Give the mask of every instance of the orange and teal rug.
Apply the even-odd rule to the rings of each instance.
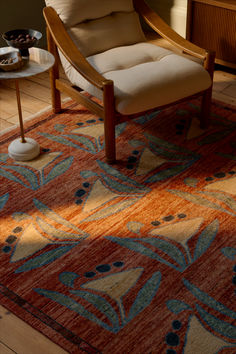
[[[57,115],[47,112],[25,124],[26,135],[38,141],[41,147],[41,156],[30,162],[17,162],[8,157],[7,150],[9,143],[20,134],[18,128],[1,136],[0,193],[1,227],[0,242],[0,303],[19,317],[71,353],[138,354],[175,353],[198,354],[236,354],[236,114],[232,107],[216,102],[212,106],[212,120],[210,128],[204,131],[199,128],[199,101],[195,100],[165,110],[156,112],[117,126],[117,164],[109,166],[104,158],[103,121],[72,101],[67,102],[62,113]]]

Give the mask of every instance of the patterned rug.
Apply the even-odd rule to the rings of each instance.
[[[103,121],[72,101],[67,102],[62,113],[58,115],[46,113],[26,123],[26,136],[36,139],[41,145],[41,154],[37,159],[27,162],[16,162],[8,157],[7,148],[12,139],[18,137],[19,129],[9,132],[1,137],[0,192],[1,227],[0,244],[0,303],[70,353],[157,354],[191,353],[195,354],[236,353],[236,115],[232,107],[213,102],[211,127],[206,131],[200,130],[198,118],[200,110],[198,99],[165,110],[156,112],[117,126],[117,164],[110,166],[104,161]]]

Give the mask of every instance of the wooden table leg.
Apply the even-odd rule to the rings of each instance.
[[[26,142],[24,135],[24,131],[22,115],[21,103],[20,98],[19,83],[17,79],[15,80],[16,94],[18,110],[19,120],[20,126],[21,138],[21,142],[24,143]]]

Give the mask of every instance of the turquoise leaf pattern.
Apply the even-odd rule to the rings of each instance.
[[[114,205],[109,206],[92,214],[83,220],[85,222],[98,220],[109,216],[119,212],[135,203],[140,199],[138,198],[133,198],[119,202],[115,204],[115,211],[114,209]]]
[[[14,176],[11,172],[7,171],[2,168],[0,170],[0,176],[4,177],[10,180],[20,184],[27,188],[29,188],[29,186],[28,186],[24,183],[18,178]]]
[[[128,177],[119,172],[118,170],[103,162],[99,160],[97,160],[97,163],[101,169],[102,169],[108,174],[114,177],[115,177],[120,180],[135,186],[142,188],[144,188],[144,185],[143,185]]]
[[[231,260],[235,260],[234,259],[236,255],[236,248],[228,247],[224,247],[226,248],[222,248],[221,251],[224,255],[225,256],[229,259]]]
[[[147,238],[142,241],[145,243],[147,243],[161,250],[171,257],[171,258],[179,264],[181,270],[182,269],[183,270],[187,267],[186,262],[183,254],[176,246],[169,242],[163,239],[151,238]]]
[[[234,326],[228,323],[217,318],[204,310],[200,305],[196,304],[196,308],[199,314],[204,321],[206,323],[216,332],[221,334],[231,339],[236,339],[236,326]]]
[[[76,290],[71,290],[70,293],[84,299],[93,305],[101,312],[106,316],[111,323],[113,327],[113,330],[116,332],[119,327],[119,319],[117,314],[109,302],[100,296],[86,291]]]
[[[85,171],[81,171],[80,174],[82,177],[86,179],[90,177],[97,176],[97,173],[94,172],[89,170],[83,170]]]
[[[29,214],[21,212],[16,212],[12,214],[12,218],[17,221],[18,221],[18,222],[26,219],[30,219],[32,218]]]
[[[228,129],[224,130],[218,131],[209,135],[198,142],[198,144],[202,146],[202,145],[211,144],[221,140],[228,135],[232,133],[232,131],[231,129]]]
[[[43,214],[48,217],[60,224],[64,226],[68,227],[77,232],[80,234],[82,234],[88,236],[88,234],[84,232],[74,225],[67,220],[63,218],[58,214],[53,211],[53,210],[49,208],[44,204],[38,200],[36,199],[33,200],[33,201],[38,210]]]
[[[73,161],[73,157],[69,157],[61,161],[52,169],[44,180],[44,184],[49,182],[55,178],[61,175],[67,171],[70,167]]]
[[[168,190],[169,192],[174,194],[188,201],[201,206],[205,207],[210,208],[224,212],[232,216],[234,216],[234,214],[217,204],[210,201],[209,200],[198,195],[196,195],[186,192],[178,190]]]
[[[42,295],[58,303],[63,306],[64,306],[73,311],[88,319],[109,330],[113,332],[113,328],[109,326],[105,323],[98,319],[97,317],[87,310],[80,304],[74,300],[69,297],[62,294],[58,292],[44,289],[36,288],[35,287],[34,291],[41,295]]]
[[[162,156],[170,161],[175,162],[180,162],[188,160],[193,158],[192,154],[189,154],[189,155],[185,153],[182,154],[178,153],[175,151],[164,150],[163,148],[153,144],[154,143],[149,143],[150,148],[158,154]]]
[[[0,197],[0,210],[3,209],[9,198],[9,193],[7,193],[3,195]]]
[[[55,124],[54,127],[54,129],[60,132],[63,132],[66,126],[67,125],[61,124]]]
[[[18,173],[26,179],[30,186],[32,190],[36,190],[39,188],[39,184],[38,179],[35,173],[28,169],[20,166],[6,166],[7,168],[17,172]]]
[[[60,239],[64,239],[62,240],[68,239],[79,240],[83,239],[87,237],[87,235],[81,232],[82,233],[76,233],[78,234],[71,233],[55,228],[49,224],[47,223],[42,219],[38,217],[37,216],[36,220],[41,229],[50,236]]]
[[[161,282],[161,273],[158,271],[151,276],[146,283],[141,289],[138,294],[131,308],[129,313],[128,318],[129,321],[133,319],[135,317],[145,308],[150,304],[157,292]]]
[[[61,282],[63,284],[68,287],[72,287],[72,289],[74,285],[74,281],[79,277],[79,275],[73,272],[64,272],[59,275],[59,279]]]
[[[142,125],[148,122],[157,116],[161,111],[159,110],[160,111],[155,111],[148,114],[142,115],[144,116],[139,117],[134,120],[135,122]]]
[[[106,183],[107,185],[113,189],[118,192],[132,194],[138,194],[142,193],[142,194],[146,192],[146,189],[138,189],[132,186],[132,187],[129,186],[121,183],[114,180],[102,173],[101,174],[101,175],[103,179]]]
[[[84,150],[88,150],[91,153],[95,153],[97,152],[95,147],[91,140],[90,139],[84,136],[80,136],[73,134],[66,134],[68,135],[63,135],[83,145],[81,148],[84,146],[86,149]],[[79,145],[76,147],[79,148]]]
[[[4,153],[0,153],[0,161],[2,162],[6,162],[8,158],[8,154]]]
[[[41,133],[43,132],[39,133],[39,135],[44,136],[44,137],[49,139],[58,143],[60,143],[64,145],[76,148],[80,148],[78,147],[80,146],[62,137],[53,135],[48,133]]]
[[[64,173],[69,169],[73,161],[73,157],[69,157],[61,161],[52,168],[45,179],[44,172],[44,168],[46,167],[56,159],[54,158],[47,164],[47,153],[42,157],[45,158],[46,164],[38,169],[34,166],[30,166],[31,161],[30,160],[27,167],[12,165],[5,165],[0,167],[0,175],[25,187],[32,190],[38,190],[42,186]],[[17,173],[16,175],[9,171],[10,170]],[[36,172],[32,171],[31,168],[36,169]],[[26,166],[28,164],[25,162]]]
[[[236,212],[236,203],[235,199],[234,199],[230,196],[223,193],[218,192],[214,192],[204,191],[205,192],[201,192],[201,194],[206,195],[208,195],[217,199],[223,202],[230,208],[235,212]]]
[[[135,252],[137,252],[150,258],[167,265],[179,271],[183,271],[183,268],[179,268],[167,261],[161,257],[156,253],[149,248],[140,243],[141,242],[139,241],[144,242],[146,241],[142,239],[124,238],[119,238],[110,236],[106,237],[106,238],[113,242],[118,243],[118,244],[127,248]]]
[[[191,310],[192,310],[190,306],[184,302],[179,300],[173,299],[166,301],[166,304],[169,310],[175,314],[178,314],[182,312],[182,311]]]
[[[219,225],[219,223],[217,219],[215,219],[211,224],[206,227],[200,235],[195,249],[194,256],[194,260],[196,260],[207,250],[214,239],[218,231]]]
[[[159,147],[161,147],[163,151],[166,150],[168,150],[180,153],[184,153],[188,155],[193,157],[193,156],[197,157],[198,155],[192,152],[186,148],[178,145],[173,144],[157,137],[146,133],[144,133],[145,137],[150,141],[155,144]],[[153,144],[152,146],[154,146]]]
[[[187,289],[199,300],[206,305],[223,314],[230,317],[231,318],[236,319],[236,313],[233,311],[229,309],[222,304],[218,302],[207,294],[203,292],[198,288],[194,285],[190,283],[187,279],[183,279],[183,282]]]
[[[134,147],[144,146],[146,144],[142,141],[138,140],[131,140],[130,139],[129,144]]]
[[[120,124],[115,127],[115,134],[116,138],[123,133],[126,128],[127,124],[128,123],[123,122],[125,123],[122,123]]]
[[[145,183],[152,183],[160,181],[163,181],[171,177],[173,177],[181,173],[187,169],[192,165],[194,161],[192,161],[185,164],[174,166],[167,169],[161,171],[156,174],[155,174],[146,180]]]
[[[185,177],[184,183],[188,186],[195,188],[198,182],[198,179],[189,177],[187,177],[186,179]]]
[[[15,273],[20,273],[33,270],[34,269],[44,266],[53,262],[60,257],[69,251],[74,247],[77,245],[75,244],[72,245],[60,247],[44,253],[26,262],[21,266],[15,270]]]

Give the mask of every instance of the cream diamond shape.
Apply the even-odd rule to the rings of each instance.
[[[212,183],[206,186],[205,189],[210,190],[217,190],[228,193],[235,195],[236,193],[236,177],[233,177],[226,180],[220,181],[219,181]]]
[[[22,259],[27,257],[33,254],[47,245],[53,243],[53,242],[42,236],[36,229],[32,223],[25,229],[25,230],[17,243],[13,254],[11,258],[11,262],[15,262]]]
[[[103,185],[100,180],[97,180],[93,186],[87,199],[85,205],[83,209],[84,212],[88,212],[110,201],[115,198],[120,196],[121,195],[112,192]]]
[[[145,148],[140,158],[139,164],[136,173],[136,175],[142,175],[146,174],[152,170],[166,162],[166,160],[160,157],[155,155],[153,152],[146,148]]]
[[[155,235],[167,237],[183,244],[192,236],[198,231],[204,219],[201,217],[197,218],[179,222],[169,225],[161,227],[155,229],[150,232],[151,235]]]
[[[188,140],[192,139],[201,135],[206,131],[200,128],[200,123],[198,119],[197,118],[193,118],[191,122],[191,124],[187,134],[187,140]]]
[[[44,167],[53,161],[57,157],[62,153],[60,152],[51,152],[53,153],[49,153],[41,154],[33,160],[25,162],[21,161],[17,161],[17,164],[30,166],[31,167],[36,169],[40,171],[42,171]]]
[[[192,316],[189,323],[188,328],[184,353],[187,354],[204,354],[202,353],[213,354],[218,353],[220,349],[222,349],[225,347],[230,347],[233,345],[230,343],[228,343],[221,339],[215,336],[204,328],[198,319],[194,316]]]
[[[97,139],[101,136],[104,135],[104,125],[102,122],[101,124],[97,124],[89,126],[78,128],[72,131],[73,133],[80,134],[93,137],[96,139]]]

